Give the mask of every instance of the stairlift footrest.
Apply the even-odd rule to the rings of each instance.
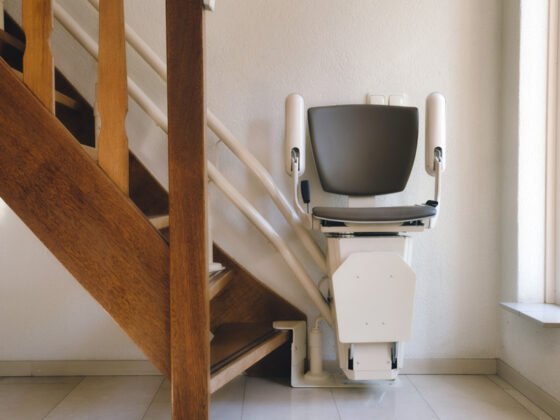
[[[345,375],[340,372],[325,372],[325,375],[315,378],[305,374],[305,365],[307,353],[307,344],[306,340],[307,334],[307,327],[305,321],[278,321],[273,323],[273,327],[279,330],[287,330],[292,331],[291,358],[291,386],[295,388],[365,388],[371,387],[371,383],[367,382],[358,382],[349,380]],[[397,374],[391,375],[386,373],[383,377],[379,377],[380,380],[394,380]]]

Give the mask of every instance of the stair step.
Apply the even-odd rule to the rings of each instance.
[[[95,161],[97,162],[98,158],[98,153],[97,148],[85,145],[82,145],[82,149]]]
[[[8,33],[1,29],[0,30],[0,42],[8,45],[21,52],[23,52],[25,48],[25,47],[24,43],[12,35]]]
[[[152,224],[156,229],[161,230],[169,227],[169,215],[162,215],[158,216],[150,217],[149,219]]]
[[[209,299],[211,300],[223,291],[233,278],[234,271],[226,269],[216,273],[211,274],[209,281]]]
[[[270,323],[233,323],[220,326],[214,332],[214,338],[211,344],[211,369],[210,392],[216,391],[282,345],[290,340],[289,332],[275,330]]]
[[[13,48],[22,53],[24,52],[25,48],[25,44],[20,40],[14,36],[1,29],[0,30],[0,43],[7,45]],[[72,98],[68,96],[57,91],[55,94],[55,99],[56,103],[64,106],[71,109],[79,109],[80,103]],[[17,69],[13,69],[20,79],[23,77],[21,72]]]
[[[72,98],[57,91],[56,93],[55,91],[55,102],[58,104],[63,106],[67,108],[76,110],[80,108],[80,106],[79,102]],[[23,76],[22,72],[12,68],[12,71],[22,80]]]

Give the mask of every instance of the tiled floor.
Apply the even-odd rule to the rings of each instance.
[[[416,376],[400,376],[395,383],[380,384],[360,389],[291,389],[286,382],[256,378],[239,377],[212,396],[211,419],[292,420],[367,419],[491,419],[550,419],[547,415],[497,377],[491,376],[424,375]],[[129,376],[105,377],[35,378],[0,378],[0,420],[32,420],[37,419],[60,420],[104,419],[119,420],[151,420],[170,419],[170,388],[168,382],[157,376]]]

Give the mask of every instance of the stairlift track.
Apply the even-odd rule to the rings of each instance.
[[[440,205],[441,175],[445,168],[445,100],[442,94],[434,93],[426,99],[425,167],[428,174],[435,177],[435,198],[424,205],[424,217],[391,218],[390,211],[406,212],[408,208],[386,208],[382,221],[371,217],[349,223],[349,219],[315,217],[302,209],[298,199],[299,177],[305,172],[306,137],[304,100],[298,95],[290,95],[286,101],[286,128],[285,159],[287,173],[293,177],[292,204],[287,200],[264,167],[235,137],[211,111],[207,111],[207,125],[252,172],[265,188],[316,264],[329,278],[330,301],[326,300],[315,283],[281,237],[261,214],[208,162],[208,176],[267,238],[277,249],[325,320],[336,333],[339,366],[345,377],[328,374],[322,370],[321,335],[317,320],[309,336],[310,373],[304,373],[307,344],[305,323],[276,323],[276,328],[292,330],[292,386],[360,386],[361,380],[383,380],[396,378],[403,361],[403,342],[409,338],[416,276],[410,267],[411,239],[406,233],[434,227]],[[98,45],[59,4],[53,3],[55,17],[95,59],[98,55]],[[163,80],[167,80],[166,66],[132,29],[126,25],[126,40]],[[129,77],[128,82],[129,94],[163,131],[168,132],[167,117]],[[368,105],[369,109],[355,108],[356,113],[369,112],[384,125],[389,124],[383,115],[388,115],[390,119],[401,118],[398,106]],[[328,254],[327,259],[310,234],[312,228],[321,231],[327,236]],[[336,121],[341,127],[345,125],[343,107],[337,107],[328,121]],[[398,121],[394,127],[382,127],[397,137],[407,138],[407,133],[402,133]],[[317,149],[322,147],[314,126],[311,130],[316,161],[319,154]],[[356,131],[357,137],[364,137],[363,132],[371,129],[367,121]],[[347,209],[346,214],[353,216],[369,213],[361,209]],[[416,152],[416,137],[409,134],[408,139]],[[321,180],[322,187],[329,192],[329,181]],[[387,193],[373,190],[360,196]],[[98,8],[98,0],[88,0],[93,7]],[[410,172],[404,173],[405,185]],[[338,211],[326,209],[334,215]],[[402,191],[398,187],[390,192]]]

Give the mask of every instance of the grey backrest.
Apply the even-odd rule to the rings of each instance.
[[[416,152],[418,133],[418,108],[409,107],[374,105],[344,105],[310,108],[307,112],[312,146],[321,184],[324,190],[332,193],[355,196],[377,195],[398,192],[404,190],[411,172]]]

